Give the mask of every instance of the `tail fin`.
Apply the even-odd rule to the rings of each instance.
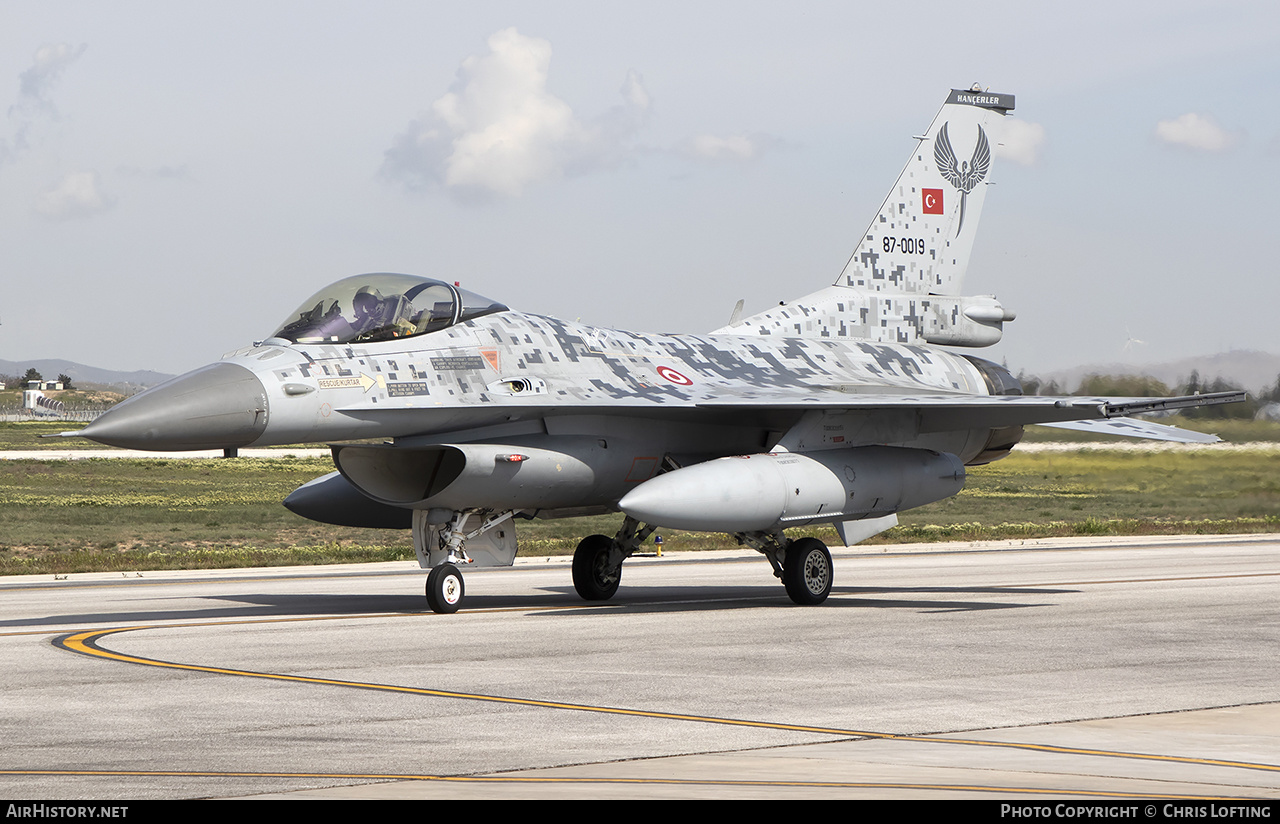
[[[997,144],[1004,116],[1014,108],[1014,96],[974,91],[952,91],[905,166],[834,286],[718,329],[715,333],[819,337],[887,342],[987,346],[1000,340],[1002,322],[1014,318],[991,296],[971,298],[956,296],[969,260],[989,178],[993,146]]]
[[[835,285],[878,291],[926,294],[956,294],[968,263],[985,196],[992,159],[992,147],[998,140],[1004,116],[1014,108],[1014,96],[953,90],[918,145]]]

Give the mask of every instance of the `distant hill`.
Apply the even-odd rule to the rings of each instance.
[[[1229,352],[1157,363],[1136,364],[1130,363],[1095,364],[1050,371],[1036,376],[1046,381],[1054,380],[1066,391],[1074,391],[1088,374],[1134,374],[1154,377],[1174,390],[1189,377],[1193,371],[1197,371],[1202,381],[1220,378],[1238,385],[1254,394],[1273,386],[1280,375],[1280,354],[1249,350],[1235,350]]]
[[[56,379],[59,374],[65,374],[71,378],[75,386],[93,384],[116,389],[128,394],[170,379],[173,375],[147,370],[127,372],[111,370],[88,366],[65,360],[49,359],[18,362],[0,359],[0,374],[22,376],[33,366],[47,380]]]

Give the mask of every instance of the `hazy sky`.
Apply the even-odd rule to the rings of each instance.
[[[0,359],[64,358],[104,368],[185,371],[271,333],[304,298],[331,281],[362,271],[400,271],[447,279],[519,309],[607,326],[651,331],[702,332],[724,325],[739,297],[749,313],[833,283],[893,180],[950,89],[974,84],[1017,96],[1016,129],[995,166],[965,293],[994,293],[1019,315],[987,357],[1034,371],[1093,361],[1153,361],[1240,348],[1280,351],[1275,315],[1280,304],[1280,4],[1272,2],[1031,3],[669,2],[240,2],[0,1]]]

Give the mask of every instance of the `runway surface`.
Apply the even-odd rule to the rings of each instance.
[[[615,600],[589,605],[574,596],[566,560],[535,559],[511,569],[467,571],[465,611],[446,617],[426,611],[422,573],[412,564],[3,579],[0,590],[0,796],[46,800],[230,797],[337,798],[663,798],[912,797],[917,798],[1280,797],[1280,536],[1202,537],[837,550],[834,595],[821,607],[795,607],[755,553],[701,553],[629,560]]]

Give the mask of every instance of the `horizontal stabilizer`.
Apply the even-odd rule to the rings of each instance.
[[[1114,435],[1183,443],[1217,443],[1221,440],[1218,436],[1130,418],[1113,418],[1102,420],[1090,420],[1058,422],[1038,424],[1043,426],[1076,431],[1082,431],[1105,435]]]

